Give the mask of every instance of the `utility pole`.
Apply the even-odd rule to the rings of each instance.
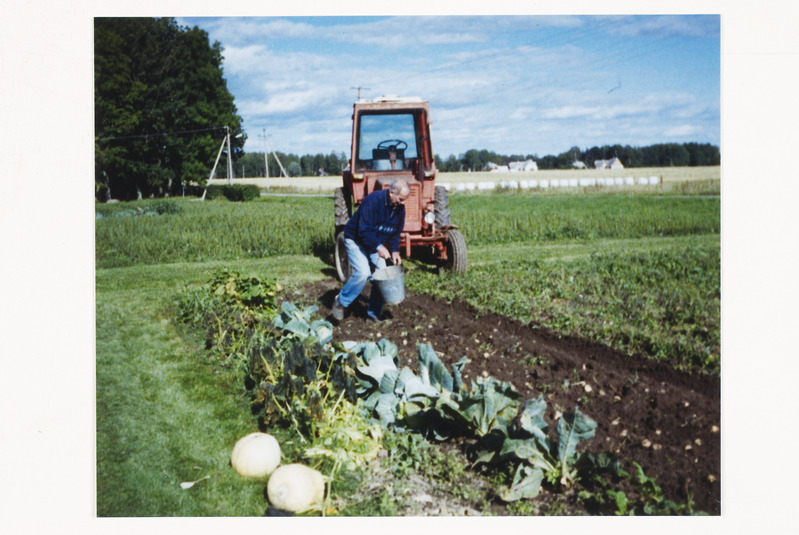
[[[224,150],[226,144],[229,140],[229,136],[226,135],[221,144],[214,164],[210,172],[208,180],[206,187],[201,198],[204,202],[208,188],[208,184],[215,176],[216,170],[222,153]],[[227,126],[226,131],[227,133]]]
[[[230,131],[228,126],[225,127],[226,131],[227,155],[227,172],[228,184],[231,185],[232,183],[233,170],[232,157],[231,143],[230,136]]]
[[[358,92],[358,101],[360,101],[362,97],[361,96],[361,91],[364,90],[370,90],[370,88],[368,88],[357,86],[359,87],[352,87],[349,89],[356,89]]]
[[[264,166],[266,169],[266,189],[269,189],[269,152],[266,148],[266,128],[261,129],[264,140]]]
[[[266,178],[269,179],[268,162],[268,153],[271,152],[278,164],[281,170],[281,176],[285,176],[286,178],[290,178],[278,156],[273,150],[266,134],[265,129],[262,129],[264,141],[264,154],[266,169]]]
[[[289,175],[288,174],[285,170],[279,158],[272,148],[271,151],[273,154],[281,170],[283,176],[290,179]],[[270,148],[271,150],[271,143],[269,143]],[[267,139],[267,144],[268,142],[268,137]]]

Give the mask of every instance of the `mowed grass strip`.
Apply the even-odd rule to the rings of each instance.
[[[230,452],[237,439],[257,429],[239,374],[210,361],[200,336],[177,329],[171,302],[187,285],[204,284],[220,263],[209,263],[105,269],[96,271],[96,400],[97,516],[262,516],[265,510],[264,482],[242,478],[229,467]],[[235,267],[245,273],[262,274],[283,274],[285,285],[321,278],[325,266],[315,257],[287,257],[255,262],[236,262]],[[180,483],[198,480],[209,475],[190,489],[182,489]]]

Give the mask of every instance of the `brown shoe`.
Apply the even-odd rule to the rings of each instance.
[[[345,313],[345,309],[339,302],[337,296],[334,300],[333,306],[331,310],[331,316],[337,321],[343,320]]]

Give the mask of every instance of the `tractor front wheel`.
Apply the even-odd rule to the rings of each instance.
[[[345,237],[343,232],[339,232],[336,237],[334,254],[335,266],[338,278],[343,283],[347,282],[352,270],[349,262],[345,244]]]
[[[456,229],[450,229],[446,231],[446,237],[447,259],[443,266],[448,270],[458,273],[465,273],[467,268],[467,254],[465,241],[460,231]]]

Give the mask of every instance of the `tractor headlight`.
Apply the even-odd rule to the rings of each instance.
[[[427,212],[424,216],[424,220],[428,225],[432,225],[435,221],[435,214],[432,212]]]

